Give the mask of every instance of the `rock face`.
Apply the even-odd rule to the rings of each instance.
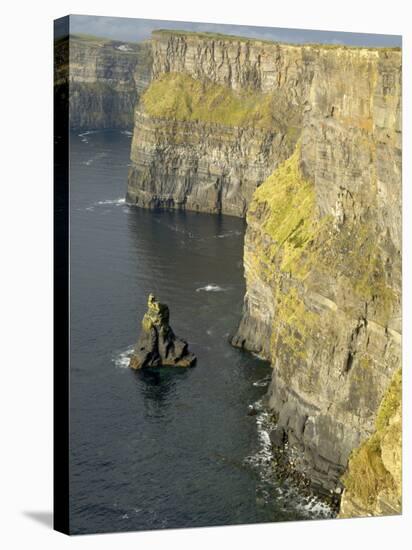
[[[70,128],[75,129],[103,129],[107,128],[128,129],[133,129],[134,107],[141,93],[149,84],[152,64],[150,44],[145,42],[139,43],[130,43],[106,40],[102,38],[79,35],[71,35],[69,41],[69,50],[64,44],[68,39],[60,41],[60,48],[62,53],[67,49],[68,56],[67,63],[70,59],[69,72],[61,62],[58,65],[62,78],[69,73],[69,82]],[[54,83],[59,82],[58,74]]]
[[[148,208],[178,208],[247,216],[244,261],[247,289],[242,320],[232,344],[258,353],[274,365],[268,398],[269,407],[278,415],[279,442],[285,438],[300,452],[298,466],[321,491],[339,491],[350,453],[372,434],[378,408],[394,373],[401,367],[401,56],[400,50],[277,44],[218,36],[163,31],[152,34],[153,80],[136,108],[127,201]]]
[[[135,114],[135,124],[127,198],[130,203],[147,208],[173,208],[244,216],[255,189],[270,174],[280,161],[285,160],[292,153],[301,129],[304,107],[312,79],[314,52],[309,48],[260,42],[214,38],[207,35],[189,35],[170,32],[155,32],[152,37],[153,59],[153,82],[141,99]]]
[[[255,192],[247,214],[244,260],[247,285],[243,317],[232,343],[265,356],[273,364],[273,376],[269,391],[269,405],[278,415],[278,423],[293,446],[300,451],[301,461],[298,465],[320,489],[337,490],[351,451],[372,434],[377,410],[392,376],[401,365],[401,217],[401,132],[400,121],[401,83],[400,52],[392,51],[336,48],[319,52],[305,109],[301,135],[294,154],[271,175]]]
[[[402,505],[402,481],[401,477],[402,467],[401,377],[401,372],[397,370],[385,395],[378,412],[374,433],[357,449],[352,453],[344,480],[345,489],[342,496],[340,512],[339,516],[343,518],[373,515],[392,515],[401,513]]]
[[[176,337],[169,324],[169,309],[167,305],[157,302],[153,294],[149,294],[148,309],[143,318],[142,323],[141,332],[130,362],[130,367],[134,369],[165,366],[188,367],[193,366],[196,361],[195,355],[188,351],[188,343]]]

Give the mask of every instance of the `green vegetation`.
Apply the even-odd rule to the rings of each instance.
[[[153,81],[142,97],[144,108],[149,115],[155,118],[163,118],[184,121],[200,121],[238,127],[253,127],[265,129],[273,128],[273,115],[272,95],[243,90],[237,93],[227,86],[196,80],[183,73],[166,73]]]
[[[375,433],[353,452],[349,460],[347,472],[343,479],[344,485],[350,499],[360,503],[364,508],[373,510],[379,494],[385,493],[393,497],[395,501],[400,498],[400,488],[391,474],[385,467],[382,458],[382,449],[383,439],[385,446],[394,451],[398,448],[400,456],[401,438],[401,427],[400,422],[391,423],[397,413],[401,414],[402,382],[402,376],[400,368],[395,374],[386,392],[379,409],[375,425],[376,429]],[[402,465],[399,463],[399,470]]]
[[[263,204],[267,214],[263,219],[263,229],[270,236],[272,243],[270,247],[268,260],[273,262],[274,258],[281,254],[282,259],[280,267],[283,272],[290,272],[295,276],[303,279],[308,272],[310,265],[307,260],[307,255],[310,250],[315,238],[329,218],[318,220],[315,214],[315,192],[313,184],[303,178],[299,165],[300,153],[300,144],[298,143],[292,156],[281,165],[277,169],[254,193],[253,201],[250,207],[250,215],[253,215]]]
[[[343,480],[346,490],[350,492],[353,498],[355,497],[365,507],[374,507],[378,494],[382,491],[394,489],[392,475],[385,469],[381,455],[380,439],[378,434],[374,434],[360,447],[354,452],[350,459],[348,467],[348,474]]]
[[[386,392],[379,409],[376,420],[376,429],[381,432],[388,427],[390,420],[401,406],[402,390],[402,371],[398,370],[395,374]]]
[[[350,226],[339,233],[329,245],[341,253],[337,260],[342,267],[342,272],[358,297],[366,302],[374,301],[378,320],[385,326],[390,317],[396,298],[394,291],[387,283],[384,262],[376,238],[376,231],[373,220],[365,219],[361,226]],[[349,255],[345,252],[349,250]]]
[[[70,39],[73,40],[77,40],[87,42],[92,42],[101,43],[99,44],[110,42],[111,40],[107,38],[86,34],[70,34]]]
[[[276,311],[278,326],[278,331],[273,332],[274,339],[271,343],[272,349],[276,349],[280,343],[287,346],[289,353],[297,359],[305,359],[306,355],[305,338],[313,327],[316,326],[317,315],[308,310],[302,298],[300,297],[297,289],[293,287],[286,293],[279,291],[277,295],[277,306]],[[293,367],[293,365],[288,366]]]
[[[283,163],[255,191],[248,213],[248,224],[251,225],[259,219],[259,226],[263,233],[262,247],[254,258],[260,264],[255,267],[264,275],[276,292],[276,329],[272,333],[271,347],[274,355],[280,346],[288,348],[289,360],[284,363],[284,369],[288,368],[292,372],[295,366],[290,360],[293,356],[298,362],[306,358],[306,338],[317,325],[318,315],[308,310],[303,300],[300,285],[282,288],[282,273],[291,273],[295,280],[303,280],[308,272],[308,257],[311,257],[313,242],[327,219],[319,221],[315,215],[315,192],[313,184],[302,176],[299,164],[300,154],[300,144],[298,143],[292,156]]]
[[[98,46],[115,47],[116,44],[123,43],[135,47],[130,51],[124,50],[120,52],[123,54],[136,54],[136,46],[143,43],[143,41],[139,42],[127,40],[128,41],[115,40],[108,38],[102,37],[86,34],[70,34],[69,36],[70,40],[91,45]]]
[[[278,42],[271,41],[266,39],[252,38],[243,36],[227,34],[212,32],[199,32],[183,30],[165,29],[158,29],[152,32],[152,36],[156,38],[156,35],[181,35],[185,37],[189,37],[212,40],[218,40],[236,42],[258,42],[271,44],[275,44]]]
[[[303,177],[299,166],[300,146],[299,141],[293,155],[281,165],[277,169],[255,192],[249,211],[248,219],[259,217],[263,231],[270,237],[270,243],[264,250],[265,260],[271,267],[277,261],[281,271],[290,273],[294,277],[303,281],[314,269],[327,275],[333,273],[339,275],[341,284],[345,286],[363,302],[373,302],[377,321],[386,326],[397,298],[394,291],[387,283],[385,267],[377,241],[374,221],[366,218],[361,225],[348,222],[339,228],[334,227],[332,215],[319,219],[315,211],[316,201],[314,185]],[[348,310],[349,316],[354,313]]]

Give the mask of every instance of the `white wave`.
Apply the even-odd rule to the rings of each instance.
[[[129,46],[125,44],[122,44],[118,46],[117,45],[116,49],[122,51],[129,52],[133,51],[133,49],[129,47]]]
[[[206,286],[197,288],[196,291],[197,292],[203,291],[208,292],[222,292],[226,290],[225,288],[221,287],[218,285],[211,283],[213,284],[207,284]]]
[[[132,137],[133,135],[133,133],[132,132],[127,130],[124,130],[120,132],[122,134],[126,136]]]
[[[267,359],[261,355],[257,353],[253,352],[252,351],[252,355],[256,358],[262,361],[267,361]]]
[[[263,409],[262,401],[260,400],[252,404],[251,408],[257,411],[256,419],[257,431],[259,447],[257,452],[253,455],[246,457],[245,462],[254,466],[269,465],[272,458],[272,449],[269,432],[273,429],[269,413]]]
[[[229,231],[229,232],[216,235],[215,239],[216,238],[225,238],[235,236],[240,236],[242,233],[239,231]]]
[[[329,518],[333,517],[333,509],[326,503],[313,494],[307,495],[303,495],[298,487],[289,482],[280,487],[276,472],[273,468],[272,461],[273,455],[270,437],[270,433],[276,426],[269,412],[265,409],[261,400],[259,400],[250,407],[257,410],[256,421],[258,440],[258,451],[252,455],[245,458],[244,462],[258,471],[260,482],[257,488],[257,494],[265,503],[269,503],[274,497],[282,503],[284,509],[291,509],[291,507],[309,519],[314,519]]]
[[[328,518],[332,517],[333,513],[332,509],[328,504],[324,502],[319,500],[316,496],[311,496],[306,502],[303,498],[302,501],[297,503],[296,508],[302,512],[306,515],[306,514],[312,518]]]
[[[264,387],[268,386],[271,380],[271,376],[269,375],[262,379],[254,382],[253,385],[253,386],[258,387]]]
[[[130,358],[133,352],[134,348],[134,346],[130,346],[125,350],[123,350],[123,351],[116,354],[112,359],[112,360],[118,368],[128,368],[129,366]]]
[[[101,205],[105,206],[112,205],[120,206],[118,205],[124,205],[125,203],[126,202],[124,197],[116,199],[111,199],[99,201],[95,204],[101,206]]]
[[[88,130],[90,131],[86,131],[78,134],[79,137],[83,137],[89,135],[97,133],[97,130]]]
[[[93,162],[94,159],[90,159],[86,161],[83,161],[82,163],[83,165],[90,166]]]

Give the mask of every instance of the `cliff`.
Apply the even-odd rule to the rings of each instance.
[[[205,35],[160,31],[152,34],[153,82],[142,97],[135,114],[135,126],[131,154],[132,165],[129,173],[128,202],[150,208],[176,208],[244,216],[255,189],[273,170],[279,162],[288,158],[293,151],[302,125],[304,107],[311,85],[313,50],[309,48]]]
[[[68,74],[70,90],[69,98],[70,116],[70,128],[75,129],[103,129],[108,128],[133,129],[134,107],[141,93],[149,85],[152,64],[150,43],[134,43],[115,41],[84,35],[71,35],[69,39],[61,40],[56,50],[56,57],[61,59],[56,65],[55,85],[63,89],[64,79]],[[69,48],[64,44],[69,40]],[[70,60],[69,70],[66,68]]]
[[[136,107],[127,198],[130,203],[149,208],[177,208],[247,216],[244,261],[247,288],[242,319],[232,344],[259,354],[274,365],[267,403],[277,417],[278,429],[298,452],[296,465],[320,491],[340,494],[349,457],[355,448],[371,464],[377,457],[386,455],[384,437],[374,436],[377,411],[391,380],[401,366],[401,54],[399,50],[280,44],[215,35],[159,31],[152,36],[153,80]],[[357,501],[347,487],[344,502]],[[375,453],[363,450],[372,437]],[[376,513],[376,499],[369,505],[369,513]]]
[[[339,517],[343,518],[373,515],[392,515],[401,513],[402,503],[402,438],[401,371],[397,371],[394,376],[381,404],[377,416],[374,433],[357,449],[351,454],[347,471],[343,479],[345,487],[342,497]]]
[[[373,433],[377,410],[392,377],[401,365],[401,120],[401,54],[397,51],[335,48],[318,51],[305,110],[301,135],[293,155],[275,170],[255,192],[247,214],[244,260],[247,286],[243,317],[233,343],[262,355],[273,363],[273,375],[268,398],[269,407],[277,414],[279,428],[283,430],[291,445],[299,450],[298,469],[306,473],[314,484],[323,490],[341,492],[340,478],[345,471],[350,453]]]

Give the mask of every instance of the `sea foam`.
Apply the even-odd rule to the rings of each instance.
[[[130,346],[124,350],[114,355],[112,359],[116,367],[121,368],[128,368],[129,366],[130,358],[133,352],[134,348],[133,344],[132,346]]]
[[[226,290],[225,288],[221,287],[218,285],[211,283],[213,284],[208,284],[205,286],[197,288],[196,291],[197,292],[205,291],[206,292],[222,292]]]
[[[126,202],[124,197],[120,197],[122,198],[104,200],[100,201],[97,202],[96,205],[101,205],[105,206],[114,205],[118,206],[126,204],[124,203]]]

